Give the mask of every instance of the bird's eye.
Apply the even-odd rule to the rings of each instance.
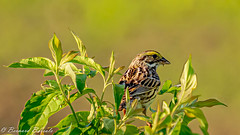
[[[155,59],[156,57],[157,59],[157,55],[155,53],[152,57]]]

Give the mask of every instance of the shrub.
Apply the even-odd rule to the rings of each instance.
[[[54,76],[56,80],[47,80],[41,85],[42,89],[32,95],[30,99],[26,103],[19,122],[19,135],[28,135],[36,133],[44,133],[48,122],[48,118],[69,105],[72,113],[61,120],[53,127],[59,129],[53,134],[57,135],[94,134],[116,134],[120,135],[137,134],[141,134],[154,135],[152,134],[169,135],[190,135],[194,134],[189,127],[189,123],[196,118],[200,124],[200,128],[204,135],[208,135],[208,123],[201,109],[203,107],[211,107],[217,105],[225,105],[214,98],[203,101],[198,101],[199,95],[192,95],[192,91],[197,87],[197,77],[193,69],[191,62],[191,56],[184,66],[184,68],[180,79],[181,85],[173,85],[170,80],[166,80],[158,94],[161,95],[168,93],[172,93],[172,100],[168,103],[164,101],[158,105],[156,110],[150,108],[151,113],[150,118],[141,114],[142,110],[141,108],[137,108],[137,99],[131,105],[129,102],[129,91],[125,92],[127,99],[127,106],[126,115],[121,116],[118,110],[124,91],[124,86],[114,83],[113,80],[114,75],[122,73],[118,72],[123,69],[123,67],[115,68],[115,64],[114,53],[112,53],[109,66],[105,68],[100,65],[87,55],[86,49],[79,37],[77,37],[72,31],[72,34],[76,41],[79,49],[79,51],[71,51],[65,54],[63,54],[61,43],[55,34],[49,42],[49,47],[54,61],[43,57],[35,57],[22,60],[7,66],[13,68],[28,68],[41,69],[45,70],[44,76]],[[97,95],[94,89],[87,87],[86,80],[95,76],[97,74],[101,74],[104,83],[102,93],[101,95]],[[72,102],[87,95],[86,99],[91,105],[91,111],[75,111],[72,105]],[[104,101],[103,99],[106,88],[111,86],[112,87],[114,99],[114,104],[108,101]],[[152,127],[148,126],[137,127],[136,125],[131,124],[136,118],[146,122],[151,123]],[[72,84],[63,84],[63,78],[70,77],[72,81]],[[77,64],[82,66],[79,68],[76,66]]]

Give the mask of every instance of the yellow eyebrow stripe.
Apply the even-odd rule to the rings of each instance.
[[[152,51],[148,51],[150,52],[146,52],[142,54],[141,55],[141,56],[146,55],[152,55],[156,54],[157,56],[162,57],[158,52]]]

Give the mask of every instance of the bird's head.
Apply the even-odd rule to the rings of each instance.
[[[156,67],[160,65],[170,64],[170,62],[162,56],[159,52],[152,50],[148,50],[146,51],[145,51],[137,55],[137,57],[132,61],[131,65],[134,66],[141,66]]]

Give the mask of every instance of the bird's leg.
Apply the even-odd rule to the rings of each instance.
[[[146,113],[147,109],[144,107],[143,113],[146,117],[147,116]],[[146,122],[147,126],[152,127],[152,124],[150,122]]]
[[[124,107],[123,112],[124,116],[126,113],[126,109]]]
[[[146,108],[144,108],[143,113],[146,117],[147,116],[146,113]]]

